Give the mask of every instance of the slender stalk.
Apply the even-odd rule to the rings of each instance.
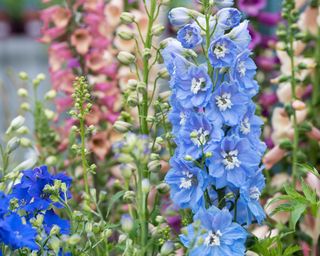
[[[80,129],[81,147],[81,155],[83,172],[85,188],[85,193],[86,191],[87,195],[90,195],[89,191],[88,176],[88,165],[86,157],[86,153],[85,138],[85,122],[84,118],[81,118],[80,121]],[[81,110],[81,115],[84,116],[83,110]]]
[[[297,99],[296,92],[296,75],[294,53],[294,32],[293,32],[291,27],[292,23],[290,19],[289,20],[289,52],[291,68],[291,85],[292,101],[296,100]],[[298,156],[299,138],[299,134],[298,127],[296,110],[294,108],[293,110],[293,119],[294,137],[293,141],[292,158],[292,172],[294,183],[295,183],[297,177],[298,161]]]
[[[150,71],[149,60],[149,56],[144,56],[143,59],[143,81],[146,85],[146,89],[144,93],[143,94],[143,98],[141,115],[141,131],[144,135],[149,133],[147,121],[148,109],[148,91],[149,75]],[[152,45],[152,41],[153,37],[152,32],[152,28],[154,24],[156,12],[156,0],[152,0],[151,2],[151,6],[149,12],[148,26],[145,43],[144,44],[144,48],[147,49],[151,49]]]

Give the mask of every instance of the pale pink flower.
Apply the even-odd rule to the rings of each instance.
[[[82,55],[86,54],[89,50],[90,45],[92,41],[92,38],[87,29],[81,28],[77,29],[76,29],[71,36],[71,45],[75,47],[78,53]]]

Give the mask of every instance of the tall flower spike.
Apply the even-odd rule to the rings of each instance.
[[[212,1],[202,0],[204,14],[189,18],[187,9],[173,9],[170,13],[169,18],[174,26],[181,26],[176,39],[166,40],[166,48],[162,51],[164,62],[171,77],[170,85],[172,89],[171,104],[172,108],[169,118],[172,124],[177,147],[171,162],[171,168],[166,177],[166,181],[171,188],[171,198],[174,204],[181,208],[190,208],[194,214],[194,223],[186,227],[181,238],[182,243],[188,248],[189,255],[244,255],[245,250],[246,230],[239,225],[249,225],[254,221],[261,223],[265,216],[259,201],[264,185],[264,179],[260,165],[265,146],[260,140],[262,121],[255,114],[255,106],[251,98],[258,92],[258,85],[254,78],[256,71],[256,66],[250,57],[249,42],[248,21],[243,21],[240,13],[236,8],[231,8],[233,1],[214,1],[217,5],[213,6]],[[193,49],[197,55],[183,54]],[[217,8],[217,13],[212,15]]]

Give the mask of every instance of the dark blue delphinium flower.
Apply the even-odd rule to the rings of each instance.
[[[233,41],[229,38],[225,36],[222,36],[215,40],[211,43],[209,51],[209,55],[210,63],[215,67],[219,68],[226,67],[230,67],[233,63],[234,60],[236,56],[236,51],[237,47]]]
[[[211,95],[212,87],[212,83],[210,78],[207,73],[207,69],[203,66],[195,66],[193,65],[188,68],[187,75],[183,76],[182,75],[185,69],[183,66],[181,71],[181,66],[177,66],[176,73],[174,77],[174,91],[175,89],[177,99],[181,102],[181,104],[184,108],[201,107],[205,107],[209,100]]]
[[[211,151],[213,146],[222,139],[223,131],[218,126],[214,127],[203,113],[191,113],[186,120],[184,128],[180,131],[175,140],[177,144],[180,148],[180,152],[182,159],[185,155],[189,155],[196,159],[197,159],[205,153]]]
[[[243,256],[245,252],[245,242],[247,235],[247,233],[243,227],[236,223],[232,222],[233,218],[228,209],[225,208],[221,210],[213,206],[206,210],[200,210],[194,217],[194,224],[190,224],[185,230],[184,234],[179,236],[182,242],[190,251],[189,255],[192,256]]]
[[[239,92],[235,83],[230,84],[225,82],[221,86],[217,87],[212,95],[212,99],[206,109],[206,114],[209,119],[215,124],[232,126],[237,125],[242,118],[246,112],[249,99],[246,95]]]
[[[216,187],[221,188],[227,185],[232,186],[239,187],[246,182],[248,177],[252,177],[255,173],[259,167],[260,161],[261,156],[252,148],[250,142],[246,139],[242,139],[235,136],[225,137],[222,141],[220,145],[213,151],[213,156],[208,160],[209,168],[209,172],[211,176],[215,178]]]
[[[171,189],[171,197],[174,203],[178,206],[182,208],[191,208],[195,211],[204,206],[204,200],[203,195],[208,183],[208,176],[205,171],[199,168],[194,166],[190,163],[179,159],[177,157],[173,157],[170,162],[171,166],[170,170],[166,176],[165,181],[170,185]]]
[[[23,171],[23,175],[20,183],[14,186],[12,193],[10,196],[11,199],[14,198],[18,199],[19,203],[19,208],[25,210],[30,213],[34,211],[44,210],[48,209],[52,202],[50,198],[50,194],[44,192],[45,185],[53,185],[55,180],[60,180],[63,184],[64,182],[69,190],[71,183],[71,178],[61,173],[57,175],[52,175],[48,172],[48,168],[45,166],[41,166],[41,167],[30,170]],[[62,207],[61,203],[55,203],[55,207]],[[60,196],[64,199],[64,194],[60,191]],[[70,192],[68,192],[66,197],[70,198],[71,196]]]
[[[0,218],[1,218],[8,213],[9,208],[10,200],[7,195],[0,191]]]
[[[240,91],[247,94],[251,96],[254,96],[258,91],[258,84],[254,79],[254,77],[256,73],[256,69],[257,67],[254,62],[250,57],[251,52],[249,50],[245,50],[237,56],[233,66],[231,70],[231,80],[233,81],[237,81],[239,85]]]
[[[251,178],[240,187],[240,197],[238,201],[237,212],[237,221],[242,224],[251,224],[255,219],[259,224],[264,220],[266,216],[264,211],[259,201],[260,197],[262,191],[265,186],[265,179],[261,171],[262,170],[258,170],[255,176]]]
[[[241,21],[242,15],[240,11],[235,8],[222,8],[216,15],[216,16],[218,20],[218,26],[219,26],[225,30],[231,29],[239,25],[240,21]]]
[[[201,30],[199,26],[193,23],[194,24],[188,24],[183,27],[178,31],[177,38],[181,43],[184,48],[190,49],[194,48],[200,44],[201,44],[203,39],[202,38],[201,34]]]
[[[0,220],[0,241],[9,246],[13,249],[17,249],[26,247],[32,250],[37,250],[38,246],[35,240],[37,233],[36,229],[32,228],[32,226],[28,223],[24,224],[21,219],[19,215],[15,213],[10,214],[12,215],[7,216]]]
[[[58,226],[60,228],[60,232],[61,234],[68,235],[70,232],[70,222],[61,218],[51,209],[52,210],[47,210],[44,215],[44,219],[43,224],[45,230],[48,235],[54,225]]]
[[[250,142],[253,148],[257,150],[261,155],[265,152],[266,148],[266,147],[265,143],[260,140],[261,132],[261,127],[263,124],[263,122],[260,117],[256,116],[255,113],[255,105],[253,104],[249,104],[248,109],[246,113],[240,121],[237,126],[234,127],[231,132],[242,138],[247,138]]]

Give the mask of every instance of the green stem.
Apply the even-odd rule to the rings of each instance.
[[[292,170],[293,180],[295,184],[295,182],[297,177],[298,161],[298,154],[299,138],[299,134],[298,127],[296,110],[294,108],[293,111],[293,119],[294,137],[293,141],[292,158]],[[289,22],[289,48],[290,46],[289,52],[291,68],[291,85],[292,101],[296,100],[297,99],[296,92],[296,72],[295,68],[294,51],[294,44],[293,46],[294,40],[294,36],[293,32],[291,28],[291,22]]]
[[[144,135],[149,133],[147,121],[148,109],[148,91],[149,75],[150,71],[149,62],[149,56],[144,56],[143,59],[143,81],[146,85],[146,90],[143,94],[143,99],[141,111],[141,131]],[[148,26],[145,43],[144,44],[144,48],[147,49],[151,49],[152,45],[152,41],[153,37],[152,33],[152,29],[155,19],[156,9],[157,3],[156,5],[156,0],[152,0],[150,9],[149,13]]]
[[[85,137],[85,125],[84,116],[84,112],[85,111],[81,110],[81,114],[82,118],[80,120],[80,128],[81,146],[81,155],[83,172],[85,187],[85,192],[86,192],[89,197],[90,195],[89,191],[88,176],[88,165],[86,157]]]
[[[206,56],[208,69],[208,73],[211,79],[214,79],[212,78],[213,74],[213,68],[210,62],[208,55],[209,50],[211,41],[211,36],[212,34],[210,30],[210,20],[211,14],[209,13],[207,13],[205,17],[206,21],[206,50],[205,54]]]

